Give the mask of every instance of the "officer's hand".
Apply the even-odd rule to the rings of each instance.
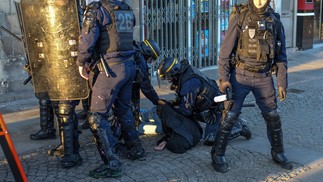
[[[280,98],[280,101],[284,101],[286,98],[286,93],[287,95],[286,90],[284,87],[280,86],[278,86],[278,90],[279,94],[278,98]]]
[[[227,82],[220,82],[219,88],[222,93],[226,93],[227,88],[233,89],[232,88],[231,83],[226,81]]]
[[[79,72],[81,76],[82,77],[87,80],[89,79],[89,69],[87,65],[83,65],[85,66],[79,66]]]

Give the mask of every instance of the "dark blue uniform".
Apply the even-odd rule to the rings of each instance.
[[[130,7],[126,4],[118,1],[111,0],[107,1],[94,2],[88,5],[85,14],[82,31],[80,38],[78,54],[78,66],[85,66],[86,62],[90,62],[92,54],[95,52],[102,57],[108,66],[106,67],[103,62],[95,63],[100,70],[94,83],[92,89],[92,94],[90,107],[91,113],[89,120],[91,130],[94,135],[100,156],[104,163],[99,167],[89,172],[91,176],[96,178],[107,177],[112,177],[121,175],[121,162],[112,149],[116,145],[116,140],[113,135],[107,119],[108,114],[113,105],[116,116],[120,119],[122,133],[127,145],[134,150],[141,147],[138,133],[134,126],[134,119],[130,107],[130,103],[132,91],[132,83],[135,77],[135,62],[133,56],[135,52],[132,45],[133,39],[133,28],[135,25],[135,17]]]
[[[271,153],[273,160],[283,168],[288,169],[293,169],[292,165],[287,159],[284,151],[282,130],[280,117],[277,111],[277,102],[272,73],[273,68],[277,69],[277,81],[278,89],[281,100],[284,100],[286,96],[287,80],[287,60],[284,28],[278,17],[269,6],[269,1],[259,1],[255,7],[255,0],[249,0],[249,4],[245,6],[234,6],[239,11],[233,11],[235,14],[231,18],[225,38],[222,44],[218,63],[219,67],[218,71],[221,91],[223,91],[232,86],[233,98],[234,103],[232,109],[228,108],[222,119],[221,125],[214,145],[211,150],[213,167],[216,171],[224,173],[228,171],[228,165],[224,157],[226,148],[229,138],[229,132],[237,121],[242,109],[243,103],[247,95],[251,92],[254,96],[264,118],[267,126],[267,132],[268,138],[271,144]],[[230,62],[231,57],[235,57],[235,62]]]
[[[142,92],[145,96],[147,98],[155,105],[157,105],[159,98],[158,94],[156,92],[151,84],[149,73],[149,68],[146,60],[143,54],[140,54],[139,58],[139,65],[137,61],[137,64],[138,66],[141,71],[141,72],[143,76],[141,81],[140,86]]]
[[[233,112],[240,113],[242,108],[243,102],[246,96],[251,92],[253,93],[256,99],[256,102],[262,113],[267,113],[277,109],[276,100],[276,96],[271,73],[270,67],[267,68],[267,70],[262,70],[260,73],[256,72],[251,72],[238,67],[236,68],[230,68],[230,57],[236,45],[239,32],[238,24],[239,16],[236,16],[230,20],[228,28],[226,35],[224,40],[222,43],[219,58],[218,65],[219,67],[218,72],[219,76],[219,80],[223,82],[228,81],[232,84],[233,93],[239,93],[233,95],[234,105],[231,111]],[[285,36],[283,27],[282,25],[277,34],[277,38],[281,43],[281,47],[280,51],[275,54],[274,60],[278,66],[277,79],[277,84],[282,87],[287,88],[287,59],[285,43]],[[254,59],[247,57],[241,57],[245,63],[245,64],[258,66],[259,62]],[[242,24],[242,29],[243,29],[245,24]],[[247,31],[249,30],[241,30],[243,31]]]
[[[134,120],[131,112],[129,109],[129,102],[131,98],[131,85],[135,75],[135,63],[132,57],[134,53],[133,49],[128,51],[108,52],[101,52],[104,58],[109,65],[111,77],[106,76],[104,71],[100,71],[100,72],[92,88],[91,112],[95,112],[105,114],[110,110],[114,103],[119,118],[123,125],[128,127],[133,126]],[[84,33],[85,29],[83,27],[81,38],[80,36],[79,48],[78,65],[82,65],[90,59],[96,48],[95,47],[98,41],[103,41],[99,39],[100,33],[103,30],[112,23],[111,17],[106,9],[102,5],[96,10],[97,14],[97,24],[95,24],[90,29],[88,33]],[[137,131],[133,130],[128,132],[128,140],[135,139],[138,137]]]

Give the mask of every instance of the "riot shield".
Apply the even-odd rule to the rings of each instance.
[[[76,0],[21,0],[20,5],[20,10],[24,36],[31,71],[33,86],[37,97],[41,99],[60,100],[77,100],[86,98],[89,94],[88,82],[80,76],[76,62],[78,46],[78,38],[80,33],[80,29],[78,13],[78,8]]]

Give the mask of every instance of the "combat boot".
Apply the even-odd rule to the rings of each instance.
[[[56,139],[56,130],[54,127],[54,113],[53,108],[50,101],[48,100],[41,100],[43,99],[39,100],[40,121],[40,127],[41,129],[35,133],[30,135],[30,139],[33,140],[52,139]]]
[[[138,139],[136,140],[131,144],[129,145],[128,143],[128,148],[130,148],[127,155],[127,158],[133,160],[139,159],[140,160],[145,160],[145,151],[141,144],[140,140]]]
[[[245,122],[242,120],[242,127],[241,136],[245,137],[247,140],[250,140],[252,136],[252,134],[250,130],[247,126]]]
[[[73,106],[69,104],[59,104],[59,111],[60,117],[62,121],[64,144],[64,155],[60,162],[62,168],[70,168],[81,164],[82,162],[82,157],[79,155],[78,150],[79,146],[78,141],[77,120],[75,112]]]
[[[267,135],[272,147],[271,150],[271,154],[273,161],[282,167],[282,168],[290,170],[294,167],[293,166],[288,160],[284,151],[283,142],[283,132],[282,132],[280,116],[276,110],[272,111],[273,112],[263,114],[263,116],[266,122],[267,126]]]
[[[80,154],[73,154],[67,155],[65,154],[61,161],[61,166],[64,168],[69,168],[77,166],[81,164],[82,162],[82,156],[81,158]]]
[[[231,135],[231,130],[238,118],[239,114],[237,113],[232,112],[228,112],[222,116],[222,119],[220,127],[215,141],[215,145],[213,146],[211,151],[212,165],[215,170],[222,173],[225,173],[229,171],[229,168],[224,156],[225,156],[225,151],[229,140]]]
[[[108,162],[101,165],[93,170],[89,171],[89,176],[90,176],[97,179],[102,178],[112,177],[113,178],[121,176],[123,172],[122,169],[122,164],[119,159],[113,158],[108,161]]]
[[[122,167],[121,169],[122,164],[119,159],[114,149],[112,149],[113,145],[109,140],[108,138],[112,132],[107,132],[103,130],[100,130],[99,127],[98,127],[103,120],[101,114],[97,113],[90,113],[89,117],[89,121],[91,128],[91,132],[93,133],[95,140],[96,145],[100,156],[104,164],[101,165],[93,170],[92,169],[89,173],[90,176],[96,178],[117,177],[122,175]]]
[[[56,129],[52,128],[50,129],[41,129],[35,133],[30,135],[30,139],[33,140],[51,139],[56,139]]]
[[[216,139],[215,144],[212,148],[211,152],[212,164],[213,168],[217,171],[223,173],[225,173],[229,171],[228,165],[224,157],[227,144],[229,140],[230,135],[230,131],[225,131],[220,128],[220,130],[218,134]]]
[[[274,162],[278,164],[283,168],[288,170],[292,170],[293,168],[293,166],[288,160],[285,153],[283,152],[277,152],[272,149],[271,152],[272,158]]]

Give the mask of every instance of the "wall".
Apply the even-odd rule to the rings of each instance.
[[[18,39],[14,38],[3,30],[1,30],[0,33],[0,103],[11,100],[19,99],[27,97],[32,97],[33,93],[32,86],[29,84],[25,86],[22,83],[28,76],[23,69],[25,62],[24,52],[22,43]],[[0,25],[4,27],[19,37],[21,37],[20,27],[18,21],[18,19],[15,7],[14,0],[2,0],[0,8]]]

